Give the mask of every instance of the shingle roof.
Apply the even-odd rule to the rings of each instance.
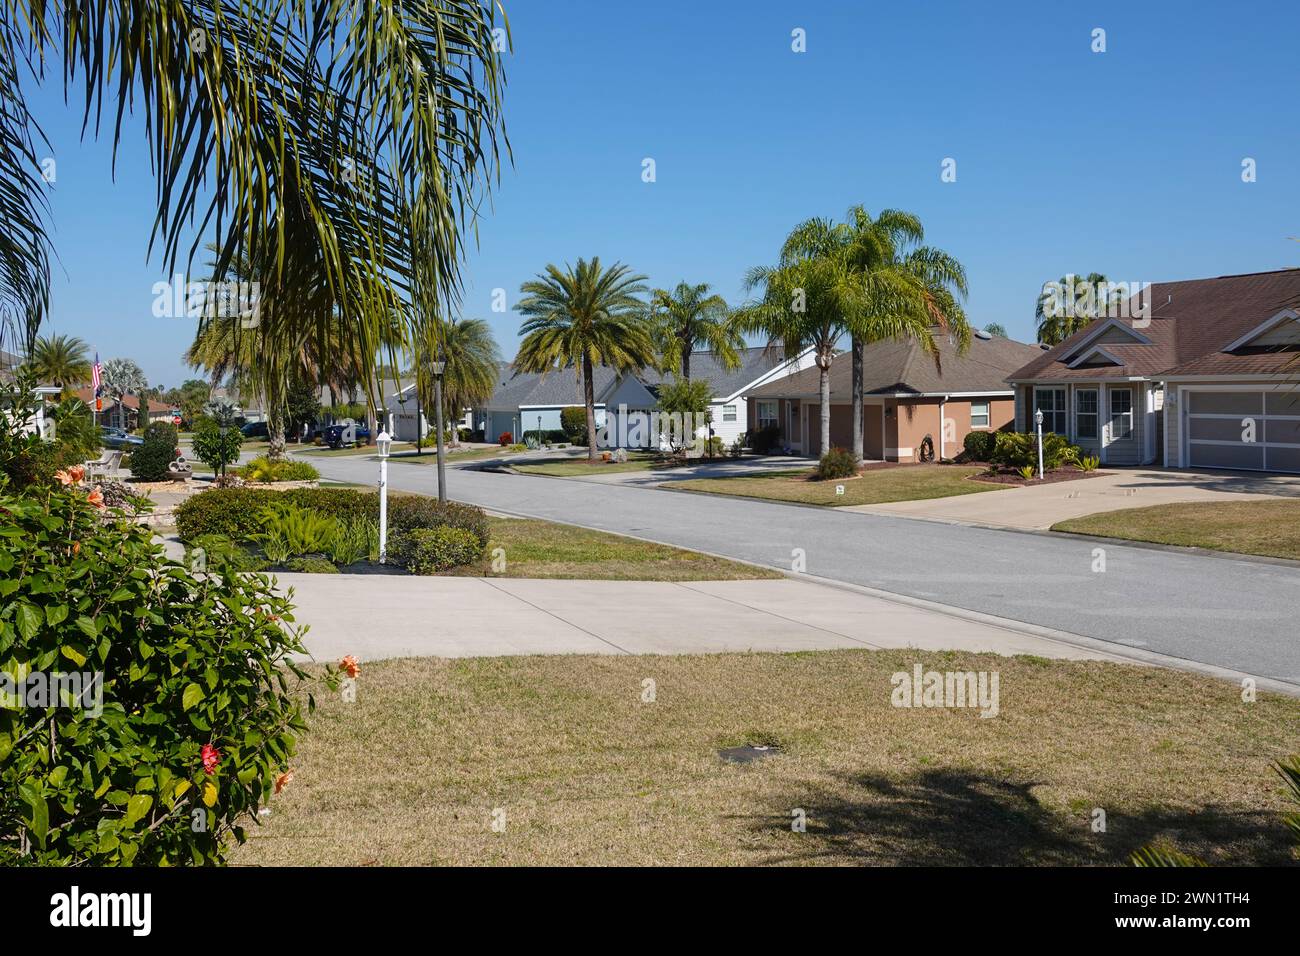
[[[926,393],[979,392],[1005,392],[1009,389],[1005,382],[1008,372],[1023,364],[1028,357],[1038,351],[1038,347],[998,337],[987,339],[973,338],[968,352],[962,356],[946,335],[935,335],[941,367],[914,341],[882,341],[869,344],[864,351],[864,392],[868,394],[903,392]],[[757,397],[773,398],[818,397],[820,385],[819,369],[812,367],[762,386],[751,393]],[[832,362],[830,375],[832,401],[848,401],[852,393],[852,354],[845,352]]]
[[[1230,354],[1221,350],[1283,309],[1300,307],[1300,269],[1152,284],[1150,292],[1151,311],[1150,324],[1133,326],[1151,343],[1106,343],[1105,349],[1124,364],[1070,369],[1065,361],[1103,319],[1098,320],[1050,350],[1040,354],[1008,377],[1013,380],[1081,380],[1122,377],[1158,377],[1165,375],[1265,374],[1293,369],[1298,362],[1295,353]],[[1133,320],[1119,319],[1125,325],[1133,325]]]
[[[735,370],[727,370],[708,352],[692,352],[690,364],[690,377],[692,381],[704,380],[710,383],[713,396],[717,398],[731,397],[752,382],[785,363],[787,359],[777,350],[770,350],[764,347],[751,347],[738,350],[740,364]],[[648,386],[660,384],[673,378],[672,373],[663,374],[648,370],[638,375]]]
[[[493,395],[483,407],[495,410],[509,410],[524,406],[558,406],[584,404],[583,393],[574,369],[560,369],[542,373],[515,372],[510,363],[500,363],[498,383]],[[597,366],[593,372],[593,384],[597,394],[614,381],[615,373],[611,368]]]

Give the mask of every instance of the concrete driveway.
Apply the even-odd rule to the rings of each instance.
[[[1145,469],[1099,472],[1096,477],[978,494],[873,505],[850,506],[837,510],[916,518],[994,528],[1042,531],[1061,521],[1102,512],[1183,502],[1270,500],[1279,496],[1300,497],[1300,476],[1281,476],[1244,473],[1198,473]]]

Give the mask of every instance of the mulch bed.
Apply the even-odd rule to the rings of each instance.
[[[969,480],[1008,485],[1035,485],[1098,477],[1100,473],[1095,470],[1085,472],[1072,465],[1068,465],[1054,471],[1047,471],[1042,479],[1036,477],[1027,481],[1015,471],[1007,468],[1001,468],[994,474],[979,474],[970,476]]]

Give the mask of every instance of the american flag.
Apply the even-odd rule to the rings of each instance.
[[[92,367],[92,384],[93,394],[97,397],[99,393],[101,385],[101,380],[102,366],[97,352],[94,363]]]

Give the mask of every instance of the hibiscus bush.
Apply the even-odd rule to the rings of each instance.
[[[275,593],[267,576],[235,573],[218,564],[199,576],[166,558],[148,529],[103,506],[101,492],[80,485],[78,469],[61,473],[60,484],[20,489],[0,483],[0,865],[171,865],[219,863],[288,774],[296,736],[305,728],[298,685],[308,677],[289,656],[303,651],[288,599]],[[51,674],[99,675],[102,698],[91,692],[75,701]]]

